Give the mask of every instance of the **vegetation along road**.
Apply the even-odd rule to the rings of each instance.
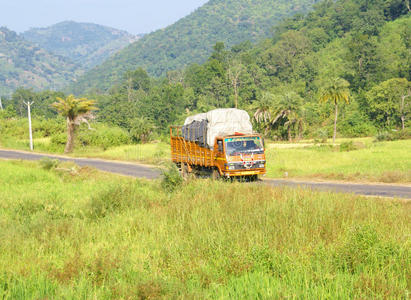
[[[56,158],[62,161],[71,161],[81,166],[91,166],[103,171],[136,177],[141,177],[150,179],[154,179],[161,175],[159,170],[145,166],[136,164],[84,158],[73,158],[58,156],[31,153],[19,151],[6,150],[0,150],[0,158],[9,159],[38,160],[44,157]],[[380,184],[364,184],[342,183],[300,181],[267,179],[263,181],[274,186],[308,187],[317,190],[330,190],[338,192],[361,194],[362,195],[390,197],[397,197],[411,199],[411,187],[407,186]]]

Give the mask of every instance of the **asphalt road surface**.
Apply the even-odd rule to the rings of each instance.
[[[72,158],[50,155],[18,151],[8,150],[0,150],[0,158],[18,160],[39,160],[44,157],[55,158],[64,161],[70,161],[82,166],[90,166],[103,171],[129,176],[141,178],[154,179],[159,177],[161,173],[158,169],[131,163],[101,160],[99,159],[77,158]],[[314,182],[302,181],[284,180],[266,179],[262,182],[275,186],[306,187],[314,190],[331,191],[346,193],[352,193],[369,196],[392,197],[411,199],[411,186],[406,186],[379,184],[360,184],[348,183]]]
[[[153,179],[159,177],[161,172],[157,169],[152,168],[140,165],[129,163],[125,163],[113,161],[109,161],[97,159],[79,158],[72,158],[50,155],[24,152],[8,150],[0,150],[0,158],[18,160],[39,160],[45,157],[48,157],[53,159],[57,159],[61,161],[68,161],[73,162],[80,166],[89,166],[104,171],[129,176],[142,178]]]

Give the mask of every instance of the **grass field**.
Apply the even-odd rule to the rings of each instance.
[[[320,145],[315,145],[310,141],[302,141],[298,143],[266,143],[267,177],[274,178],[291,178],[369,182],[400,183],[411,184],[411,140],[405,140],[373,143],[373,138],[359,138],[357,139],[338,139],[337,143],[352,141],[356,144],[360,144],[359,149],[347,152],[342,152],[328,144]],[[98,148],[78,147],[73,155],[83,157],[94,157],[118,160],[139,162],[147,164],[158,164],[169,161],[170,155],[169,144],[159,142],[150,144],[128,145],[114,147],[104,150]],[[35,141],[36,149],[46,151],[48,147],[49,139],[39,139]],[[10,141],[10,145],[18,149],[27,149],[27,141],[23,142]]]
[[[307,140],[296,144],[282,143],[268,143],[266,148],[267,168],[267,177],[274,178],[302,178],[332,180],[396,183],[411,183],[411,140],[373,143],[372,138],[362,138],[360,139],[339,139],[339,143],[350,141],[362,144],[360,149],[347,152],[342,152],[330,145],[314,145]],[[168,145],[164,143],[151,144],[122,146],[109,149],[105,151],[89,152],[77,152],[77,156],[86,156],[108,158],[157,164],[170,158],[170,150]]]
[[[171,193],[164,190],[160,181],[140,181],[101,173],[87,168],[79,169],[74,173],[43,169],[36,163],[0,161],[0,299],[154,299],[158,298],[237,299],[305,298],[318,299],[409,299],[411,291],[411,203],[392,201],[329,193],[315,193],[307,190],[272,188],[260,185],[195,180],[184,184]]]

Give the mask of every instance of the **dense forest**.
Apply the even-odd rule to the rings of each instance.
[[[211,53],[213,45],[217,42],[223,42],[229,47],[247,40],[254,42],[270,36],[272,27],[284,18],[299,12],[307,12],[317,0],[238,0],[234,1],[220,0],[211,0],[188,16],[168,27],[146,35],[141,39],[118,53],[80,78],[69,90],[77,94],[92,90],[106,91],[114,84],[120,81],[125,72],[140,67],[146,70],[151,76],[164,76],[167,71],[180,69],[191,63],[203,63]]]
[[[90,23],[80,23],[72,21],[66,21],[44,28],[33,28],[22,33],[22,37],[29,41],[38,45],[42,48],[52,53],[68,58],[75,63],[80,64],[84,70],[88,70],[101,63],[109,57],[131,43],[139,39],[142,35],[136,36],[132,35],[125,31]]]
[[[267,137],[274,139],[298,139],[302,137],[326,137],[332,134],[335,103],[319,101],[327,88],[335,82],[343,82],[349,93],[349,103],[339,103],[338,131],[340,135],[350,137],[374,135],[381,131],[411,127],[410,115],[411,105],[411,17],[408,2],[401,0],[341,0],[337,1],[324,1],[315,5],[314,10],[306,15],[298,14],[276,26],[271,38],[263,40],[256,44],[245,42],[229,48],[221,42],[216,43],[209,58],[202,64],[193,64],[184,69],[169,72],[163,78],[153,78],[142,68],[126,72],[121,83],[113,85],[107,94],[87,94],[89,98],[98,100],[99,110],[96,116],[99,122],[122,128],[135,141],[146,141],[159,135],[166,134],[169,125],[182,123],[186,116],[216,108],[237,106],[248,111],[252,117],[256,128]],[[34,114],[41,117],[51,118],[57,113],[49,106],[53,99],[51,92],[35,93],[20,88],[8,102],[8,114],[18,113],[23,115],[20,100],[26,96],[38,99]]]
[[[15,32],[1,26],[0,31],[0,95],[7,95],[11,93],[18,87],[22,87],[39,89],[61,89],[72,81],[83,72],[78,65],[63,57],[51,53],[24,39]]]

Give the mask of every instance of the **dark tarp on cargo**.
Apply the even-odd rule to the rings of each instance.
[[[207,134],[208,122],[207,120],[204,120],[200,121],[193,121],[189,124],[182,126],[182,135],[185,140],[195,142],[199,144],[199,145],[203,147],[207,147]]]

